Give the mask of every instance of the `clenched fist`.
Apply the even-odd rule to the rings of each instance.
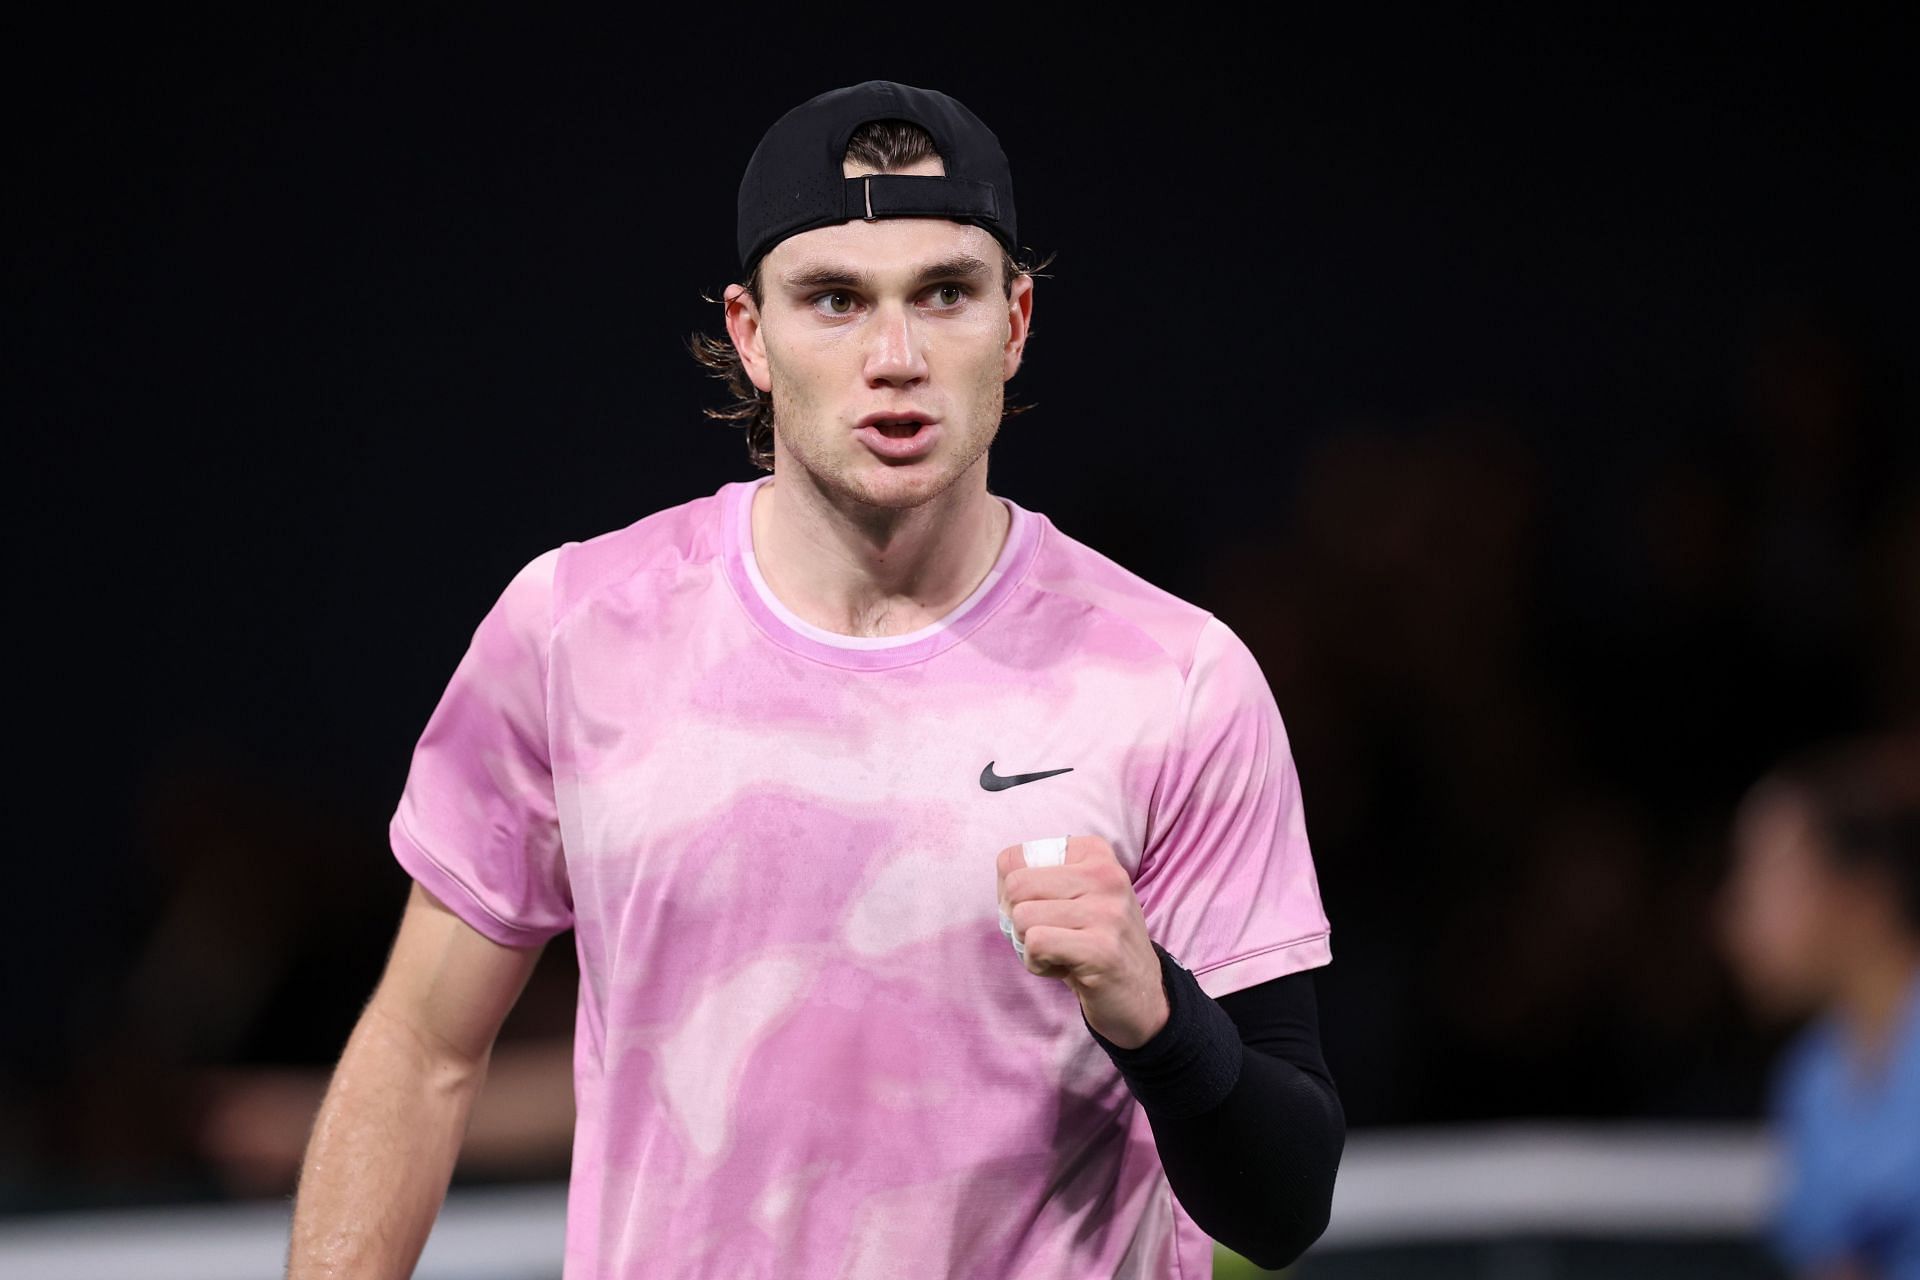
[[[1151,943],[1129,876],[1105,838],[1075,835],[1068,840],[1064,865],[1028,867],[1020,844],[1001,850],[996,861],[1000,910],[1011,919],[1028,970],[1036,975],[1064,979],[1076,993],[1089,1026],[1121,1048],[1138,1048],[1159,1031],[1170,1017],[1159,958]]]

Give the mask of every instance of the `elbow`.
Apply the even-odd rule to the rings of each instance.
[[[1195,1220],[1212,1238],[1262,1269],[1276,1272],[1294,1264],[1322,1237],[1330,1224],[1338,1155],[1334,1153],[1331,1159],[1307,1169],[1294,1168],[1291,1176],[1270,1184],[1256,1195],[1241,1199],[1225,1213],[1195,1214]]]
[[[1263,1270],[1281,1271],[1297,1262],[1324,1233],[1330,1221],[1331,1199],[1330,1193],[1308,1211],[1274,1222],[1274,1229],[1259,1239],[1246,1242],[1245,1247],[1227,1241],[1229,1247]]]
[[[1225,1121],[1212,1112],[1214,1131],[1190,1143],[1173,1145],[1178,1173],[1173,1187],[1193,1220],[1212,1238],[1263,1269],[1278,1270],[1293,1264],[1322,1237],[1330,1224],[1336,1178],[1345,1143],[1345,1114],[1330,1082],[1286,1064],[1249,1053],[1247,1059],[1260,1074],[1251,1077],[1265,1092],[1248,1088],[1238,1111]]]
[[[1317,1152],[1312,1158],[1296,1164],[1273,1185],[1279,1194],[1269,1193],[1270,1211],[1259,1215],[1259,1230],[1246,1232],[1245,1247],[1229,1238],[1223,1242],[1262,1269],[1278,1271],[1292,1265],[1323,1236],[1330,1223],[1339,1163],[1344,1152],[1344,1120],[1336,1097],[1329,1096],[1326,1114],[1327,1125],[1318,1142],[1306,1148]]]

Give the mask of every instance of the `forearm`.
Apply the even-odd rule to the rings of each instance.
[[[412,1272],[443,1201],[471,1106],[485,1073],[485,1063],[450,1055],[380,1008],[376,1000],[360,1019],[340,1060],[315,1122],[303,1163],[294,1209],[288,1268],[289,1280],[336,1276],[405,1277]]]
[[[1123,1050],[1099,1037],[1147,1114],[1171,1189],[1187,1212],[1212,1237],[1264,1267],[1276,1268],[1292,1262],[1324,1231],[1330,1210],[1334,1179],[1344,1143],[1344,1114],[1316,1051],[1283,1050],[1314,1070],[1244,1043],[1232,1017],[1199,988],[1193,977],[1161,952],[1171,1016],[1163,1031],[1138,1049]]]

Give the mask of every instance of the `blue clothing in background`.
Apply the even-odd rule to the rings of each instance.
[[[1883,1280],[1920,1280],[1920,977],[1909,986],[1902,1023],[1895,1032],[1891,1056],[1878,1072],[1864,1069],[1838,1020],[1829,1014],[1809,1028],[1791,1048],[1776,1079],[1773,1112],[1788,1164],[1787,1186],[1773,1225],[1776,1246],[1790,1265],[1802,1269],[1849,1258]]]

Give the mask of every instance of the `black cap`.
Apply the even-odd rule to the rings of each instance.
[[[940,217],[981,226],[1017,255],[1011,170],[995,136],[970,110],[947,94],[879,79],[823,93],[787,113],[768,130],[749,161],[738,192],[737,244],[744,273],[781,240],[803,231],[853,220],[908,216]],[[887,119],[907,120],[927,130],[943,163],[945,176],[885,174],[845,178],[843,164],[848,139],[864,123]]]

